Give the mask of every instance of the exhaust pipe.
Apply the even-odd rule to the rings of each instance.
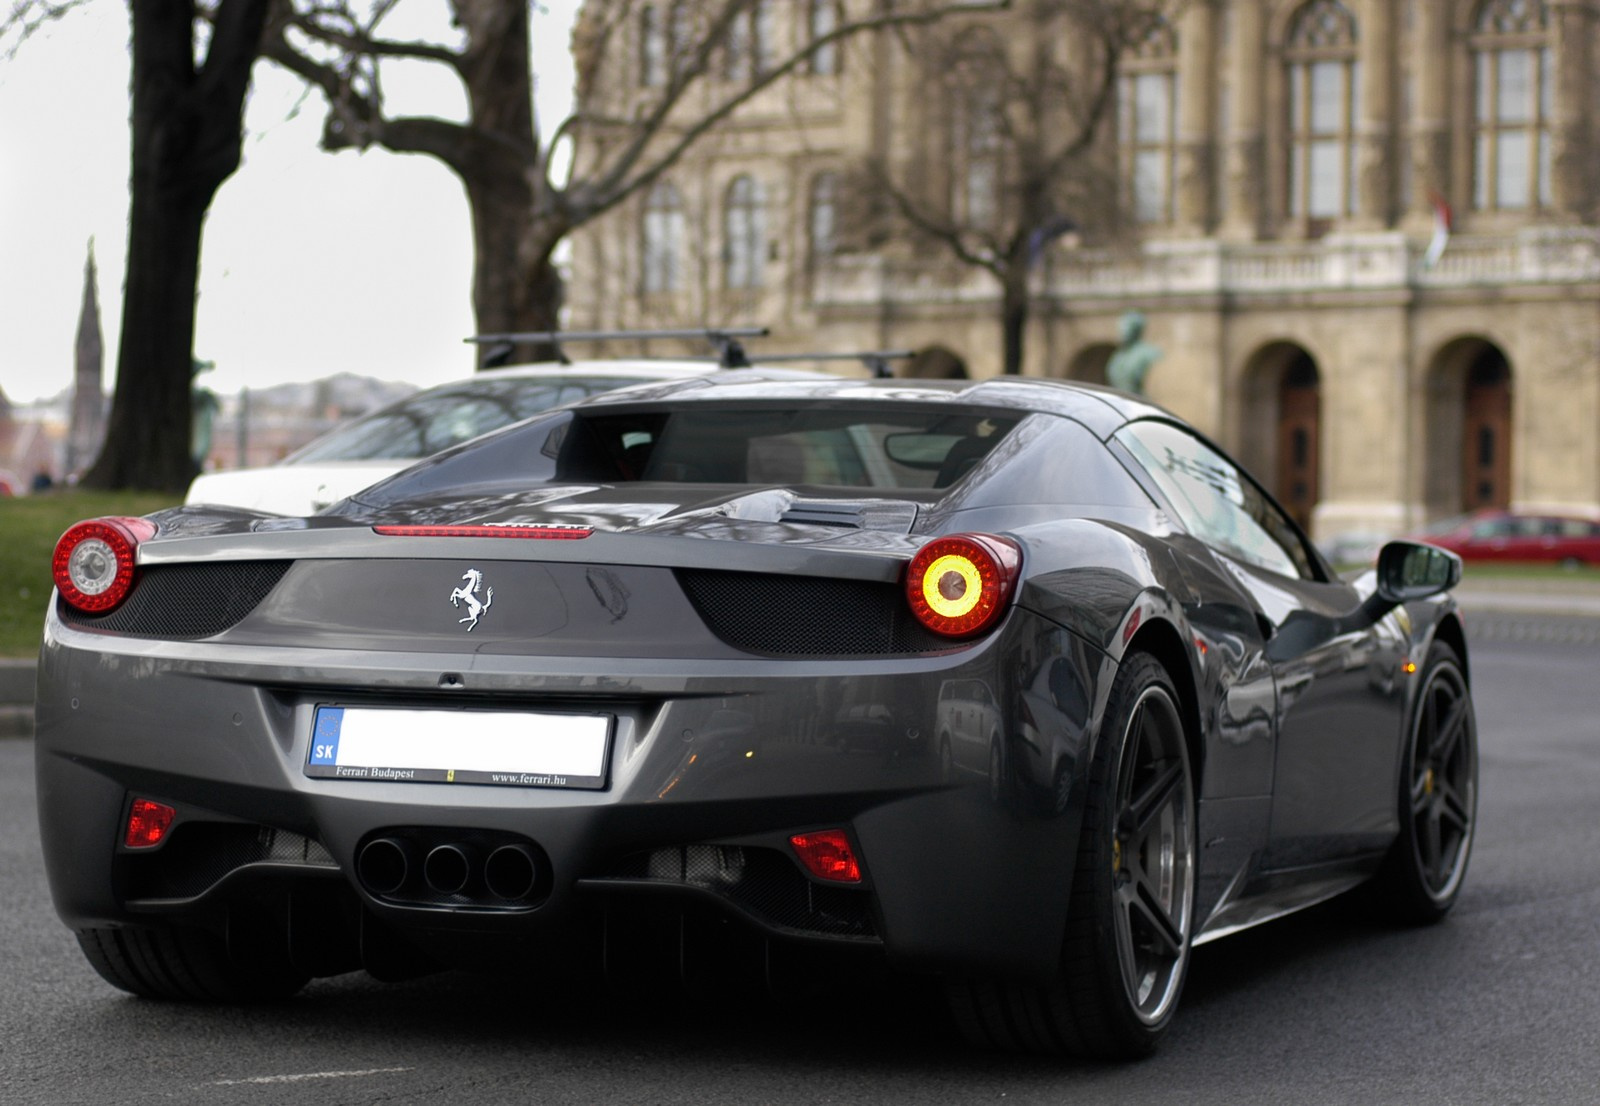
[[[401,840],[386,837],[375,839],[362,848],[357,858],[357,876],[367,889],[377,895],[390,895],[400,890],[409,879],[413,866],[411,846]]]
[[[531,850],[524,845],[503,845],[492,852],[486,861],[484,873],[485,882],[490,893],[499,899],[512,901],[526,898],[534,891],[538,875],[537,864]]]
[[[441,895],[452,895],[461,893],[466,887],[471,876],[472,860],[465,848],[450,843],[434,847],[427,855],[423,864],[423,877],[430,889]]]

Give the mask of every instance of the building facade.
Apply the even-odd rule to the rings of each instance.
[[[1320,538],[1351,531],[1394,533],[1483,505],[1600,513],[1600,111],[1600,1],[1575,0],[1191,0],[1123,62],[1110,137],[1138,244],[1096,245],[1092,236],[1055,241],[1033,269],[1025,373],[1102,382],[1123,312],[1139,308],[1164,355],[1145,382],[1151,397],[1194,422],[1248,464]],[[888,34],[855,39],[761,94],[628,207],[582,230],[572,253],[571,326],[761,323],[773,327],[776,349],[948,348],[979,377],[1001,364],[996,280],[936,252],[842,231],[841,187],[866,157],[910,158],[932,145],[950,206],[983,202],[999,177],[981,133],[933,124],[915,68]],[[857,0],[758,0],[748,29],[775,57],[852,12]],[[651,24],[640,21],[635,51],[616,50],[590,97],[621,97],[650,78]]]

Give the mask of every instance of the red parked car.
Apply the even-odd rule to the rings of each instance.
[[[1537,562],[1600,565],[1600,520],[1574,516],[1489,509],[1442,521],[1428,528],[1421,536],[1423,540],[1456,553],[1467,560]]]

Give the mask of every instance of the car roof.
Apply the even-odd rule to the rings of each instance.
[[[1132,419],[1150,416],[1173,417],[1165,410],[1138,397],[1103,386],[1042,378],[1003,377],[972,381],[873,379],[809,376],[798,379],[782,378],[758,367],[752,370],[731,370],[664,385],[649,392],[649,401],[728,402],[816,402],[841,401],[935,403],[963,407],[987,407],[1053,414],[1074,419],[1104,438]],[[592,396],[580,405],[589,408],[638,403],[639,395],[622,392]]]

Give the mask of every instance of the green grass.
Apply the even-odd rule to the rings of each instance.
[[[143,515],[179,502],[180,496],[157,493],[106,493],[75,490],[16,498],[0,498],[0,657],[28,657],[37,654],[46,607],[52,588],[50,560],[57,539],[71,524],[84,519],[112,515]]]

